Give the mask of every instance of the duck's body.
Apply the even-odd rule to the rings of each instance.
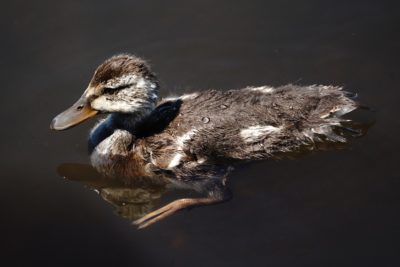
[[[279,157],[288,152],[295,152],[300,148],[315,149],[318,142],[346,142],[346,138],[335,133],[333,128],[342,127],[343,120],[341,116],[357,108],[356,104],[341,87],[329,86],[303,86],[288,85],[276,88],[268,87],[250,87],[238,90],[221,91],[209,90],[157,101],[158,82],[143,61],[127,54],[109,59],[99,67],[83,97],[92,101],[79,105],[90,112],[94,110],[113,112],[106,119],[98,123],[91,132],[89,139],[89,149],[93,166],[101,172],[109,176],[127,179],[135,179],[144,177],[162,179],[174,183],[183,183],[207,191],[207,198],[178,200],[136,222],[140,225],[146,226],[184,207],[199,204],[208,204],[224,200],[228,197],[224,180],[231,164],[238,161],[246,161]],[[66,115],[62,113],[53,123],[53,128],[62,129],[71,126],[69,121],[57,124]],[[74,112],[79,109],[78,102],[75,106]]]
[[[340,115],[353,110],[356,106],[339,87],[329,86],[315,86],[303,87],[288,85],[276,88],[266,87],[251,87],[238,90],[220,91],[210,90],[162,100],[153,112],[139,120],[135,117],[124,115],[110,115],[94,128],[89,138],[89,148],[92,164],[100,171],[114,177],[134,178],[146,176],[154,177],[161,173],[168,174],[168,179],[185,180],[193,180],[199,175],[192,175],[202,170],[200,179],[207,179],[214,175],[216,165],[223,166],[233,161],[245,161],[278,157],[287,152],[293,152],[302,147],[313,149],[315,144],[323,138],[335,142],[345,142],[344,138],[332,132],[333,127],[341,126]],[[130,120],[136,121],[132,126]]]

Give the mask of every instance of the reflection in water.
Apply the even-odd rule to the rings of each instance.
[[[189,195],[196,195],[195,190],[198,193],[207,193],[212,192],[217,193],[219,182],[196,184],[190,181],[178,183],[172,183],[167,180],[151,179],[139,179],[141,178],[127,180],[124,178],[112,177],[103,175],[98,172],[91,166],[87,164],[73,163],[63,163],[57,167],[58,174],[68,180],[79,182],[94,190],[105,200],[114,206],[116,214],[124,218],[131,220],[140,228],[146,227],[171,215],[177,211],[187,207],[213,204],[215,202],[221,202],[230,199],[230,192],[227,188],[223,188],[223,200],[215,201],[207,197],[193,198],[182,198],[174,201],[158,209],[162,195],[172,189],[188,190],[192,191]],[[228,168],[227,174],[232,169]],[[215,195],[215,199],[219,198]]]
[[[155,209],[163,193],[165,193],[167,189],[165,184],[155,183],[127,184],[118,180],[105,177],[99,173],[91,166],[87,164],[71,163],[64,163],[59,166],[57,171],[59,175],[71,181],[79,182],[98,192],[102,198],[114,206],[116,214],[124,218],[131,220],[139,219],[150,212]]]
[[[114,206],[116,214],[124,218],[131,220],[140,228],[146,227],[171,215],[177,211],[188,207],[206,205],[223,202],[230,199],[230,192],[225,186],[226,175],[222,179],[224,185],[223,189],[218,186],[222,183],[218,180],[205,183],[196,183],[192,181],[174,183],[167,180],[151,179],[139,179],[141,178],[127,180],[123,178],[105,176],[96,171],[92,166],[86,164],[72,163],[65,163],[60,165],[57,170],[59,175],[71,181],[77,181],[89,187],[94,190],[105,200]],[[172,188],[195,191],[199,193],[211,194],[211,197],[188,198],[181,198],[157,209],[162,195]],[[233,168],[227,168],[226,173],[227,175]],[[195,195],[193,191],[190,195]]]

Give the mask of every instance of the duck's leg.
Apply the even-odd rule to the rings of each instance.
[[[176,200],[152,212],[133,222],[133,224],[137,225],[139,229],[144,228],[171,215],[177,211],[187,208],[197,206],[208,205],[220,203],[229,200],[231,196],[229,189],[219,181],[217,185],[216,183],[212,188],[212,190],[208,191],[207,197],[201,198],[184,198]]]

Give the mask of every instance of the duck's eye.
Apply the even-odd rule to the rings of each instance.
[[[119,90],[127,88],[131,86],[133,84],[128,84],[126,85],[122,85],[114,88],[108,87],[104,87],[103,89],[103,93],[106,94],[116,94]]]
[[[78,105],[76,109],[78,110],[82,110],[84,106],[85,105],[79,105],[79,107]]]
[[[103,93],[106,94],[113,94],[117,92],[116,88],[112,88],[107,87],[103,88]]]

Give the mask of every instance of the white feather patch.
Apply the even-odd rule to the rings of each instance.
[[[165,101],[170,101],[183,100],[187,100],[194,99],[199,96],[199,93],[195,92],[194,93],[186,94],[183,95],[178,97],[169,97],[162,99]]]
[[[92,101],[91,104],[92,108],[96,109],[97,110],[102,110],[110,112],[123,112],[127,113],[132,112],[138,110],[139,110],[144,107],[142,106],[148,105],[148,103],[141,99],[133,99],[130,101],[111,101],[107,99],[107,96],[102,95]]]
[[[177,155],[176,153],[170,162],[168,166],[168,169],[171,169],[179,165],[182,157],[184,156],[180,153],[177,153]]]
[[[260,141],[264,139],[269,135],[278,133],[282,130],[281,129],[280,127],[275,127],[270,125],[264,126],[259,125],[255,126],[252,126],[241,130],[240,133],[241,138],[246,142],[251,143]]]
[[[158,86],[156,84],[152,82],[147,79],[140,77],[142,78],[137,79],[136,84],[136,88],[145,89],[154,89]]]
[[[263,86],[259,87],[252,87],[248,89],[251,91],[256,91],[264,93],[272,93],[276,90],[272,87],[266,86]]]
[[[171,169],[179,165],[184,155],[183,149],[184,151],[185,142],[189,141],[196,133],[198,131],[195,129],[193,129],[178,137],[177,138],[175,142],[176,143],[178,152],[175,154],[171,160],[168,165],[168,169]]]
[[[195,129],[193,129],[187,132],[183,135],[178,137],[176,141],[179,150],[183,150],[184,144],[184,143],[192,138],[197,132],[197,130]]]
[[[196,93],[186,94],[185,94],[179,97],[180,99],[185,100],[192,99],[196,98],[199,94],[195,92]]]

